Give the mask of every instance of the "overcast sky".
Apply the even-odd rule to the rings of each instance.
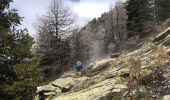
[[[63,0],[65,4],[65,5],[69,6],[73,13],[77,15],[79,19],[78,22],[80,25],[81,26],[88,20],[86,19],[91,19],[95,18],[100,17],[101,14],[108,11],[110,5],[115,3],[116,0]],[[28,28],[29,32],[33,35],[35,35],[34,23],[35,24],[37,20],[37,17],[42,15],[46,13],[48,7],[51,1],[52,0],[14,0],[14,1],[11,5],[12,8],[16,8],[18,11],[20,15],[20,16],[25,17],[23,22],[21,28]]]

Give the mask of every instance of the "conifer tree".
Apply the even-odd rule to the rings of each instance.
[[[35,60],[30,61],[25,59],[32,59],[32,55],[30,50],[34,42],[33,43],[33,38],[31,37],[26,29],[17,30],[16,27],[21,24],[22,19],[23,18],[18,15],[18,13],[16,9],[9,9],[10,3],[14,1],[11,0],[0,0],[0,100],[31,100],[33,96],[32,94],[34,94],[32,92],[36,90],[36,87],[39,83],[41,79],[41,75],[40,74],[37,70],[38,62],[39,61]]]
[[[13,81],[16,75],[15,74],[13,70],[12,65],[16,62],[13,60],[17,60],[15,58],[14,51],[12,51],[13,47],[14,49],[17,41],[14,34],[12,34],[12,28],[11,30],[12,26],[14,28],[14,26],[20,24],[21,19],[22,18],[18,16],[18,14],[15,9],[9,10],[9,5],[12,0],[1,0],[0,3],[0,82],[3,83],[11,83],[11,81]],[[16,29],[13,29],[14,30]]]
[[[157,19],[159,22],[162,21],[164,21],[168,18],[170,18],[170,0],[155,0],[155,6]]]
[[[126,7],[125,7],[127,11],[127,17],[128,15],[127,24],[127,28],[129,32],[128,36],[140,35],[146,31],[149,27],[148,22],[152,20],[151,11],[151,9],[149,5],[149,1],[147,0],[128,0],[126,3]]]

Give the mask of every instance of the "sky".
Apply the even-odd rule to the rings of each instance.
[[[78,20],[78,25],[81,26],[85,25],[87,22],[88,21],[91,19],[100,17],[102,13],[106,12],[109,10],[109,6],[112,4],[113,5],[115,4],[116,0],[63,0],[65,5],[69,7],[74,15],[76,15]],[[27,28],[30,34],[34,36],[36,33],[34,26],[37,20],[38,16],[42,16],[42,15],[46,14],[48,6],[50,5],[51,0],[12,0],[15,2],[11,3],[11,8],[16,8],[18,11],[20,15],[20,16],[25,17],[23,20],[22,25],[18,28]]]

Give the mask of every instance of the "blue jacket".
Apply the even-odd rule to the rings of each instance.
[[[82,64],[80,60],[78,58],[75,63],[75,67],[77,68],[82,66]]]

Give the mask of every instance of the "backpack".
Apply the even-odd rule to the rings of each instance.
[[[77,67],[80,67],[81,65],[81,61],[77,61],[76,63]]]

